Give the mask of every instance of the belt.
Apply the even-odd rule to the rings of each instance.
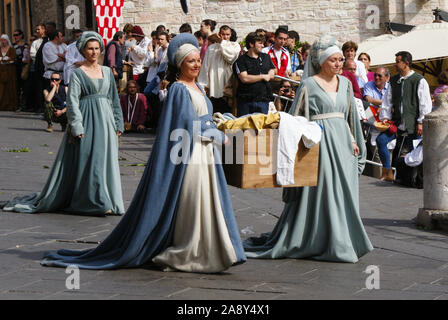
[[[334,112],[332,113],[319,114],[317,115],[311,116],[311,121],[320,120],[322,120],[334,118],[340,118],[345,119],[345,117],[344,113],[336,112]]]
[[[86,95],[80,98],[82,99],[79,100],[90,99],[100,98],[104,98],[108,99],[108,96],[103,94],[89,94],[91,95]]]

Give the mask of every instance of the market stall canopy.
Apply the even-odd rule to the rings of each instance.
[[[358,55],[365,52],[370,54],[369,51],[374,48],[397,37],[397,36],[390,34],[384,34],[374,37],[370,38],[360,43],[359,42],[357,53]]]
[[[395,63],[395,54],[400,51],[407,51],[411,53],[413,57],[413,61],[431,60],[443,58],[448,56],[448,23],[444,22],[440,23],[433,23],[417,26],[411,31],[398,37],[394,37],[389,40],[383,39],[385,41],[377,41],[367,40],[360,45],[361,49],[368,53],[371,58],[371,66],[390,65]],[[357,52],[361,53],[360,48]]]

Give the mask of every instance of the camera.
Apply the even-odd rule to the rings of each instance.
[[[284,88],[283,92],[285,93],[289,93],[290,89],[291,88]]]

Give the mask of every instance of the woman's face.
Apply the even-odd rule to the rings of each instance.
[[[353,60],[355,58],[356,52],[353,48],[348,48],[350,49],[346,49],[343,53],[346,59],[349,60]]]
[[[203,21],[200,26],[200,30],[202,33],[207,35],[211,33],[211,26],[206,25]]]
[[[195,79],[199,74],[201,67],[201,62],[200,53],[198,52],[193,52],[186,57],[182,63],[180,73],[181,71],[181,76],[185,77],[189,79]]]
[[[90,40],[92,41],[88,41],[83,51],[84,55],[85,59],[91,62],[98,60],[98,58],[101,52],[101,50],[99,42],[95,40]]]
[[[326,73],[335,75],[339,74],[341,69],[342,69],[343,63],[343,58],[342,54],[338,53],[334,53],[336,54],[331,55],[322,65],[321,67],[322,71]]]
[[[359,61],[363,62],[367,70],[368,70],[370,66],[370,62],[367,56],[365,55],[360,55],[358,59]]]

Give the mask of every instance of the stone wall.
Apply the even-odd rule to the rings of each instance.
[[[80,12],[80,29],[87,29],[86,24],[86,14],[85,1],[81,0],[65,0],[61,1],[53,0],[34,0],[30,1],[31,7],[31,13],[33,26],[39,23],[44,23],[50,21],[55,22],[58,29],[64,31],[69,38],[71,35],[68,30],[65,30],[65,21],[69,16],[70,14],[65,12],[67,7],[71,5],[75,5],[79,8]],[[62,12],[58,12],[58,1],[62,8]]]
[[[389,21],[401,23],[414,24],[428,23],[433,21],[432,9],[437,7],[448,11],[448,0],[422,0],[319,0],[315,1],[311,0],[188,0],[189,10],[189,15],[183,14],[179,0],[126,0],[124,6],[122,21],[122,27],[126,23],[139,24],[148,35],[158,24],[165,24],[171,32],[177,33],[180,25],[186,22],[190,23],[194,30],[199,30],[200,21],[208,18],[217,21],[218,25],[228,24],[236,30],[240,39],[244,38],[247,33],[258,28],[263,28],[274,31],[280,25],[288,25],[290,29],[298,31],[302,40],[312,41],[321,34],[329,33],[335,36],[341,41],[349,39],[360,41],[384,33],[384,29],[382,25],[372,28],[372,23],[366,27],[369,16],[377,13],[380,24]]]

